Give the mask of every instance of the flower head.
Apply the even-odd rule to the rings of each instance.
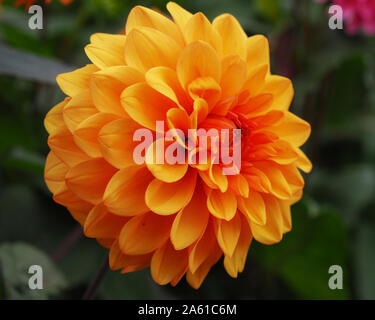
[[[252,238],[264,244],[278,243],[291,228],[290,206],[301,197],[304,182],[299,170],[310,171],[311,163],[299,148],[311,134],[309,124],[288,111],[293,95],[293,89],[290,79],[270,74],[268,41],[263,35],[248,37],[234,17],[228,14],[219,15],[212,23],[201,13],[191,14],[171,1],[167,6],[173,20],[152,10],[138,6],[132,9],[127,20],[126,35],[94,34],[85,51],[92,63],[80,69],[58,76],[57,83],[68,97],[49,112],[45,120],[45,126],[50,135],[48,141],[51,150],[46,161],[45,180],[56,202],[64,205],[83,227],[86,236],[95,238],[104,246],[110,249],[110,265],[112,269],[121,269],[123,273],[135,271],[150,266],[152,277],[158,283],[176,285],[185,274],[191,286],[198,288],[213,265],[224,255],[224,266],[230,276],[235,277],[243,270]],[[229,129],[229,153],[239,146],[241,152],[240,163],[232,173],[224,174],[228,164],[209,153],[206,162],[190,161],[204,148],[212,150],[215,146],[214,139],[190,148],[187,142],[198,137],[183,140],[178,134],[171,139],[156,129],[161,120],[168,129],[186,133],[192,129]],[[183,154],[184,161],[173,164],[153,162],[160,141],[165,145],[175,144],[175,151],[189,150]],[[139,129],[149,130],[154,139],[144,152],[145,163],[136,163],[133,154],[142,142],[135,139]],[[240,144],[231,143],[232,133],[239,128],[241,135]]]

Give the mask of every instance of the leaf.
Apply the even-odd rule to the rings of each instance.
[[[158,298],[152,294],[151,287],[151,281],[149,273],[149,268],[145,270],[139,271],[126,274],[122,274],[118,271],[109,271],[105,277],[98,290],[98,294],[101,298],[106,299],[114,300],[123,299],[153,299]]]
[[[360,299],[375,299],[375,253],[374,249],[375,237],[375,226],[370,224],[362,224],[359,229],[357,241],[355,247],[355,256],[357,279],[357,284],[359,296]]]
[[[66,65],[54,59],[38,56],[34,54],[24,52],[10,47],[0,43],[0,74],[10,75],[43,83],[56,84],[56,76],[61,73],[72,71],[74,68]]]
[[[341,219],[335,212],[326,209],[315,217],[310,216],[304,211],[294,210],[292,215],[293,227],[292,231],[285,235],[281,243],[268,247],[257,248],[257,254],[260,250],[260,261],[269,269],[279,274],[282,278],[301,298],[308,299],[347,299],[350,295],[350,290],[347,282],[350,276],[347,264],[348,256],[348,250],[347,231]],[[343,269],[344,279],[344,286],[343,290],[331,290],[328,286],[329,277],[328,270],[331,265],[340,265]]]
[[[7,299],[45,299],[58,295],[66,286],[66,281],[61,273],[51,261],[47,255],[37,248],[24,243],[7,243],[0,246],[0,260],[5,281],[4,286]],[[43,289],[39,290],[31,290],[28,283],[29,279],[32,275],[28,273],[29,267],[33,265],[38,265],[42,267],[43,273]]]

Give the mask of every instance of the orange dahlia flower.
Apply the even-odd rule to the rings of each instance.
[[[126,273],[150,267],[153,279],[159,284],[176,285],[184,275],[192,287],[199,288],[211,267],[224,255],[224,267],[230,276],[235,277],[243,270],[252,238],[264,244],[276,244],[291,227],[291,205],[301,198],[304,181],[298,169],[310,172],[311,163],[299,148],[307,139],[310,133],[310,125],[287,110],[294,95],[291,80],[270,73],[268,40],[262,35],[248,37],[236,19],[229,14],[220,15],[211,22],[201,13],[191,14],[171,1],[167,6],[173,20],[152,10],[138,6],[132,9],[127,20],[126,35],[94,34],[84,50],[92,63],[72,72],[59,75],[57,81],[67,98],[52,109],[45,118],[45,126],[49,134],[48,143],[51,150],[47,158],[45,169],[45,180],[56,202],[66,207],[77,221],[83,226],[85,235],[96,239],[104,246],[110,249],[110,267]],[[164,121],[169,129],[180,129],[183,133],[190,129],[241,129],[241,169],[234,175],[223,175],[225,164],[208,157],[207,163],[158,164],[152,161],[136,165],[132,153],[139,143],[133,139],[134,132],[142,127],[155,133],[157,121]],[[154,142],[146,152],[146,159],[155,147]],[[185,141],[177,138],[180,147],[186,149]]]

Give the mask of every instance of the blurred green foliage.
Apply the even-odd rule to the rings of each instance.
[[[238,18],[248,34],[265,34],[270,40],[273,73],[290,76],[296,89],[292,110],[312,124],[312,135],[304,149],[315,165],[312,173],[307,176],[304,198],[293,207],[293,228],[278,245],[268,246],[252,243],[245,271],[235,280],[226,275],[220,263],[214,267],[199,291],[192,290],[183,280],[176,288],[156,286],[151,279],[147,270],[121,276],[120,272],[109,272],[97,292],[97,298],[108,299],[241,298],[352,299],[375,299],[375,88],[375,38],[362,35],[349,37],[342,31],[328,29],[327,7],[312,0],[234,0],[230,2],[222,0],[186,0],[178,2],[192,12],[203,11],[210,19],[224,12],[230,12]],[[80,298],[107,253],[95,240],[82,238],[62,257],[58,255],[64,242],[75,234],[77,226],[65,209],[54,203],[43,181],[43,169],[45,157],[48,151],[43,121],[46,112],[64,96],[47,74],[43,79],[21,78],[19,74],[28,70],[14,70],[14,74],[0,75],[0,298],[15,299]],[[42,75],[46,64],[59,67],[80,66],[88,62],[82,48],[88,43],[90,34],[97,32],[119,33],[124,27],[127,14],[134,5],[141,4],[165,11],[166,1],[75,0],[70,6],[62,6],[57,0],[45,9],[45,30],[33,31],[27,28],[27,14],[23,8],[14,8],[6,0],[0,13],[0,44],[17,50],[20,59],[41,59],[39,69]],[[26,267],[36,260],[46,268],[46,276],[49,280],[49,289],[40,294],[26,289],[28,277]],[[330,290],[328,286],[328,270],[331,265],[341,265],[344,273],[344,290]],[[6,64],[9,58],[2,56],[0,66]]]

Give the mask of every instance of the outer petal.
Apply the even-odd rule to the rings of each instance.
[[[184,36],[187,44],[188,44],[197,40],[201,40],[208,43],[215,49],[220,57],[222,53],[222,41],[220,36],[218,32],[213,28],[211,24],[202,12],[198,12],[191,17],[188,21],[184,29]]]
[[[174,102],[150,87],[145,83],[137,83],[125,89],[122,94],[121,97],[122,104],[126,111],[132,119],[141,125],[152,130],[156,130],[156,121],[166,121],[166,112],[171,108],[176,107]]]
[[[102,201],[103,194],[107,184],[117,170],[110,165],[102,158],[88,160],[77,165],[70,169],[65,178],[67,184],[70,189],[82,199],[93,204],[97,204]]]
[[[134,132],[141,127],[133,120],[124,118],[116,120],[105,125],[100,131],[98,136],[101,152],[106,160],[116,168],[121,169],[135,164],[133,158],[133,151],[139,142],[133,140]]]
[[[82,91],[88,89],[90,81],[91,75],[99,69],[93,64],[89,64],[84,67],[68,73],[59,74],[56,79],[57,82],[63,92],[69,96],[73,97]]]
[[[167,35],[173,39],[177,42],[182,46],[184,45],[184,41],[181,33],[178,27],[169,19],[163,15],[151,9],[141,6],[136,6],[131,10],[127,19],[126,28],[126,34],[129,34],[133,28],[141,26],[148,27],[155,29]]]
[[[150,69],[157,66],[166,66],[171,68],[175,68],[179,54],[181,50],[181,46],[173,39],[160,31],[146,27],[135,27],[131,31],[127,36],[125,47],[125,58],[128,65],[137,69],[142,72],[145,72]]]
[[[241,219],[240,214],[236,214],[231,220],[227,221],[220,219],[215,219],[215,230],[218,243],[223,251],[225,255],[231,257],[237,245],[240,236],[241,228]]]
[[[173,223],[171,231],[171,241],[175,249],[178,250],[184,249],[193,243],[201,237],[207,225],[209,217],[209,213],[207,209],[201,206],[205,202],[206,196],[202,187],[198,185],[195,191],[194,195],[189,204],[180,211],[177,215]]]
[[[248,38],[246,43],[247,51],[247,56],[246,60],[248,69],[251,70],[259,66],[264,64],[268,65],[268,72],[269,70],[270,57],[269,54],[269,44],[267,38],[262,35],[255,35]]]
[[[123,226],[128,220],[128,218],[120,217],[109,212],[104,205],[100,203],[93,208],[90,212],[88,216],[85,221],[84,228],[84,232],[87,237],[98,238],[117,238]]]
[[[193,195],[195,189],[197,173],[195,169],[190,169],[184,177],[178,181],[173,183],[166,183],[156,179],[153,180],[147,188],[145,198],[147,206],[154,212],[163,215],[169,215],[177,212],[187,205],[190,201]]]
[[[262,225],[266,225],[266,209],[264,201],[262,195],[255,191],[252,191],[248,198],[238,197],[238,205],[241,212],[245,215],[252,221],[257,224]]]
[[[67,98],[66,99],[55,106],[48,112],[44,120],[44,125],[47,131],[50,135],[58,134],[60,132],[65,130],[66,128],[63,117],[63,110],[64,108],[70,100],[71,99]]]
[[[281,199],[289,199],[292,195],[292,191],[289,184],[285,178],[282,172],[275,164],[271,164],[267,162],[263,161],[259,161],[255,163],[255,167],[263,172],[267,177],[271,184],[272,193],[276,196]]]
[[[104,125],[117,119],[118,117],[113,114],[105,113],[96,113],[85,120],[76,128],[73,134],[75,143],[92,158],[101,157],[101,152],[98,137],[99,132]]]
[[[114,175],[108,184],[103,197],[104,204],[109,210],[115,214],[123,216],[130,216],[144,213],[148,211],[144,198],[147,187],[152,177],[151,173],[144,167],[134,165],[122,169]]]
[[[191,13],[187,11],[177,4],[173,2],[168,2],[167,4],[167,8],[169,12],[173,18],[174,22],[179,26],[180,30],[184,30],[186,25],[186,24],[192,15]]]
[[[160,247],[168,240],[171,226],[174,218],[171,216],[163,217],[150,212],[145,214],[134,217],[124,226],[119,237],[119,246],[124,253],[130,255],[140,255],[152,252]]]
[[[266,206],[267,215],[266,224],[262,226],[251,221],[250,222],[251,231],[255,239],[260,242],[264,244],[272,244],[277,243],[281,241],[284,229],[284,225],[283,218],[279,202],[280,201],[272,196],[264,195],[264,198]]]
[[[294,95],[294,91],[293,86],[290,79],[281,76],[273,75],[269,75],[266,79],[265,84],[262,90],[265,93],[272,93],[274,99],[271,108],[277,110],[285,111],[289,109],[292,100]]]
[[[246,34],[239,23],[232,15],[228,14],[223,14],[214,19],[213,23],[213,27],[218,31],[222,38],[223,48],[223,55],[236,54],[240,56],[246,62],[247,51],[246,44],[247,38]]]
[[[210,45],[205,42],[201,41],[195,41],[186,46],[181,53],[177,65],[177,72],[178,78],[183,88],[186,90],[191,82],[197,78],[201,78],[210,77],[218,83],[220,82],[221,74],[221,68],[218,55],[215,51]]]
[[[90,159],[75,143],[72,134],[66,129],[57,134],[49,137],[48,140],[48,145],[53,152],[69,167],[72,167],[82,162]]]
[[[94,104],[91,97],[90,90],[87,89],[74,96],[66,105],[63,110],[63,118],[66,125],[71,132],[73,132],[79,124],[94,114],[99,113]]]
[[[207,206],[209,211],[216,217],[220,219],[224,219],[228,221],[232,219],[236,213],[237,209],[237,202],[236,197],[233,193],[227,192],[223,193],[218,190],[210,190],[207,199]]]
[[[90,89],[93,101],[97,109],[102,112],[115,114],[121,116],[125,116],[124,110],[121,104],[121,99],[120,99],[122,91],[129,86],[139,82],[144,81],[144,75],[135,69],[127,66],[115,66],[96,73],[92,76],[91,85]]]
[[[287,141],[294,146],[298,147],[305,143],[309,136],[311,132],[311,128],[309,123],[289,112],[286,112],[282,122],[278,125],[273,127],[267,128],[267,131],[271,131],[278,135],[282,139]]]
[[[188,257],[187,250],[176,251],[169,240],[165,245],[157,250],[154,254],[151,261],[151,274],[155,282],[161,285],[164,285],[170,282],[179,275],[186,269],[188,261]]]
[[[152,88],[164,95],[173,101],[181,108],[183,108],[189,111],[192,110],[193,101],[190,97],[182,88],[178,80],[177,76],[176,71],[170,68],[161,66],[150,69],[145,75],[146,81]]]
[[[236,247],[232,256],[225,256],[224,261],[224,266],[226,270],[231,277],[236,278],[238,273],[243,271],[245,265],[246,259],[248,252],[252,239],[252,235],[248,225],[245,219],[243,219],[241,225],[241,233]]]
[[[115,241],[110,248],[109,261],[110,268],[113,270],[122,269],[122,273],[125,273],[140,270],[149,266],[152,258],[152,253],[147,254],[143,255],[127,255],[122,252],[119,246],[118,241]]]
[[[247,77],[246,63],[242,60],[236,55],[228,55],[222,59],[222,76],[220,85],[222,89],[222,99],[225,99],[234,95],[239,94],[239,93],[245,82]]]
[[[88,203],[88,202],[83,200],[75,194],[67,187],[65,183],[54,193],[53,199],[55,202],[67,207],[74,219],[78,221],[82,225],[84,225],[85,220],[88,214],[92,208],[92,204]]]
[[[53,193],[57,192],[65,183],[65,176],[69,169],[64,162],[63,162],[51,151],[48,155],[46,161],[44,173],[44,179],[50,191]]]
[[[117,35],[101,33],[98,33],[91,36],[91,43],[85,47],[85,51],[90,60],[99,68],[102,69],[113,66],[121,65],[125,65],[124,53],[125,43],[126,36],[122,35]]]

